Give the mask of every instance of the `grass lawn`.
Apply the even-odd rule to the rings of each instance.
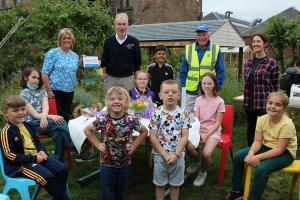
[[[224,199],[231,186],[232,163],[228,154],[223,187],[220,191],[217,185],[218,174],[219,170],[220,151],[219,147],[214,153],[212,165],[208,168],[208,176],[205,183],[202,187],[195,187],[192,185],[194,176],[187,179],[180,191],[180,199],[189,200],[213,200],[215,199],[220,200]],[[155,198],[154,186],[152,183],[152,170],[149,166],[147,160],[144,155],[144,148],[140,147],[135,153],[133,157],[133,164],[132,164],[127,195],[127,199],[134,200],[154,200]],[[95,179],[89,183],[82,187],[77,182],[78,178],[98,169],[99,165],[98,161],[94,161],[90,163],[77,163],[73,160],[73,167],[70,171],[69,178],[69,185],[73,200],[86,200],[99,199],[100,189],[98,178]],[[284,200],[288,199],[288,189],[292,175],[291,174],[279,173],[273,173],[270,178],[266,189],[262,199],[267,200]],[[242,116],[235,116],[235,120],[233,136],[233,147],[235,151],[245,146],[246,144],[245,127],[243,127],[243,122],[240,118]],[[37,198],[40,200],[52,199],[43,189]],[[16,200],[20,198],[17,192],[13,191],[10,194],[11,199]],[[298,195],[297,186],[296,186],[292,200],[296,200]],[[48,147],[52,144],[51,140],[46,141],[42,140]],[[2,191],[4,184],[2,178],[0,181],[1,191]],[[189,157],[187,159],[186,164],[190,163]]]

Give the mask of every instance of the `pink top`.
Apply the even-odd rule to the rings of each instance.
[[[207,132],[210,128],[216,121],[216,119],[217,113],[221,112],[225,112],[225,106],[224,101],[221,97],[217,96],[216,97],[207,99],[202,96],[198,96],[200,97],[197,97],[195,102],[194,111],[196,111],[200,112],[200,120],[199,118],[200,124],[200,131],[203,132],[203,131]],[[216,134],[220,134],[221,132],[221,126],[220,126],[215,133]]]

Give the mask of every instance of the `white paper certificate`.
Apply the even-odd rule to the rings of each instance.
[[[83,64],[84,68],[91,68],[89,69],[97,68],[99,67],[99,63],[98,56],[83,56]]]

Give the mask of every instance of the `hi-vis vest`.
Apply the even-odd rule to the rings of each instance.
[[[216,75],[215,66],[217,60],[218,54],[220,48],[219,45],[214,44],[210,43],[210,49],[205,51],[205,52],[201,61],[201,63],[199,63],[198,57],[198,53],[195,48],[196,43],[193,43],[193,44],[185,46],[185,57],[187,62],[189,66],[186,82],[186,90],[192,92],[196,91],[198,89],[198,85],[200,81],[200,79],[205,73],[210,72]]]

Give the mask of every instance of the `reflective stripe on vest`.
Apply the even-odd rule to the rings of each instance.
[[[189,66],[186,82],[186,90],[192,92],[196,91],[198,89],[198,85],[200,81],[200,79],[205,73],[210,72],[216,75],[215,66],[218,55],[219,49],[220,49],[219,45],[214,44],[210,44],[210,46],[209,50],[206,50],[204,54],[200,64],[199,63],[197,50],[195,49],[196,45],[194,42],[193,44],[185,46],[185,57],[187,62]]]

